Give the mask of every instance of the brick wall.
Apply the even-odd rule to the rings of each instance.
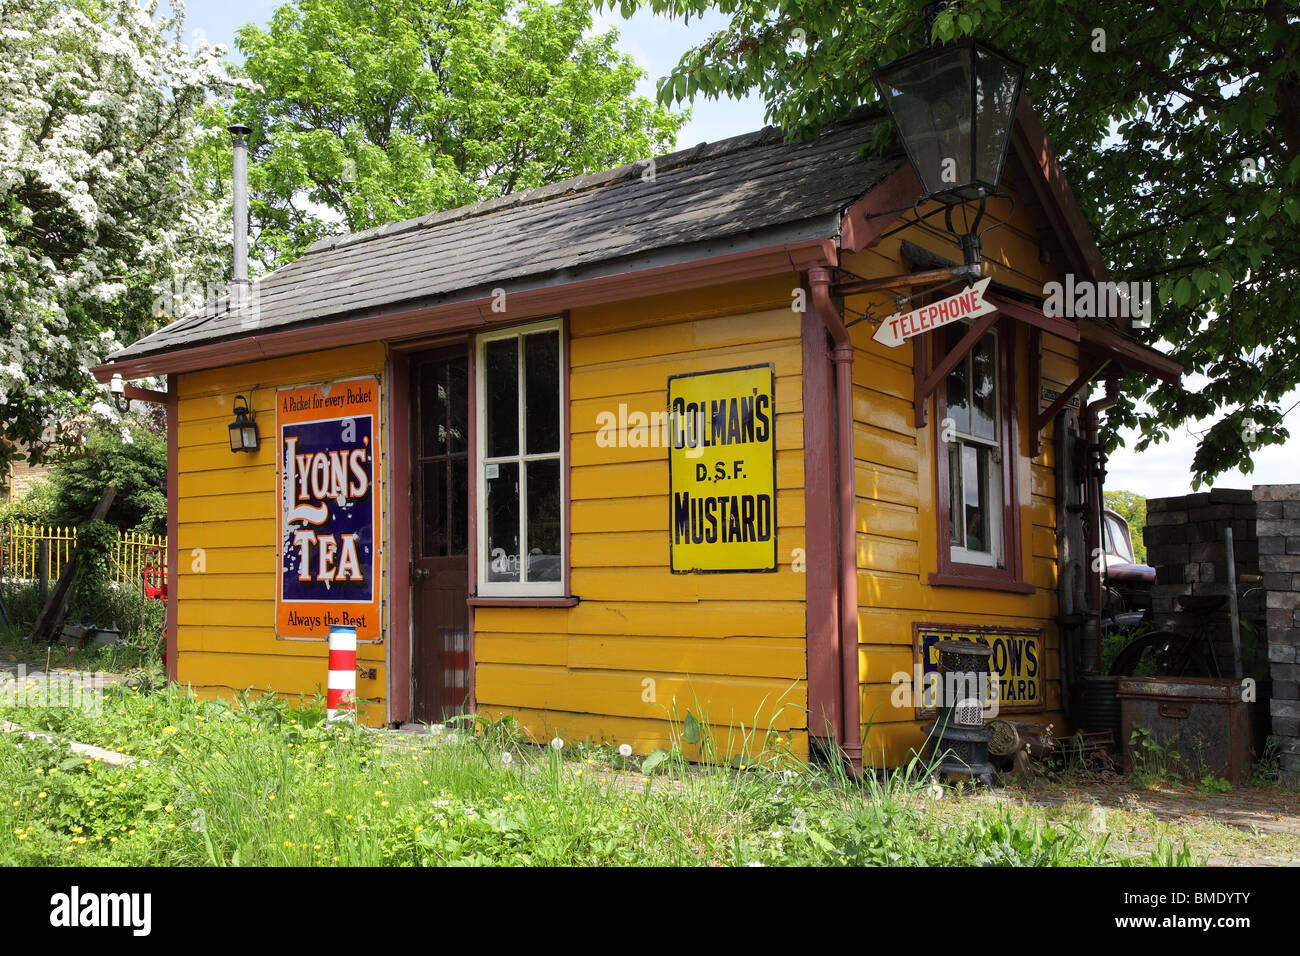
[[[1241,620],[1252,623],[1257,637],[1252,647],[1249,624],[1242,632],[1245,675],[1267,678],[1266,650],[1263,646],[1265,618],[1265,596],[1262,589],[1240,584],[1242,575],[1260,573],[1256,504],[1251,490],[1218,488],[1211,491],[1178,497],[1148,499],[1144,533],[1148,563],[1156,568],[1157,576],[1152,595],[1152,614],[1159,627],[1186,627],[1208,621],[1212,629],[1219,666],[1225,677],[1233,675],[1233,656],[1227,606],[1207,617],[1200,615],[1196,621],[1181,610],[1177,602],[1178,595],[1228,595],[1224,530],[1232,528]]]
[[[1260,569],[1267,594],[1267,637],[1272,683],[1271,717],[1273,736],[1279,746],[1283,783],[1300,787],[1300,485],[1257,485],[1252,491],[1257,510],[1257,530]]]

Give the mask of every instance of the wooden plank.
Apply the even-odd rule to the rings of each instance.
[[[618,417],[620,404],[625,405],[628,414],[639,411],[649,415],[655,411],[667,411],[667,375],[659,388],[648,391],[611,397],[607,396],[574,401],[570,405],[571,427],[575,433],[595,433],[601,428],[598,416],[607,412]],[[774,399],[777,415],[801,412],[801,380],[799,375],[786,375],[776,379]]]
[[[692,353],[671,364],[655,359],[629,363],[624,366],[573,370],[570,376],[571,395],[578,400],[623,395],[666,387],[667,375],[708,371],[716,368],[773,362],[777,376],[798,375],[801,367],[801,347],[798,343],[774,348],[766,342],[729,350],[725,355],[726,366],[718,366],[721,356],[708,353]]]
[[[918,573],[920,565],[918,546],[916,542],[859,533],[857,537],[857,564],[860,569],[879,569],[911,574]]]
[[[573,369],[605,364],[620,365],[627,362],[656,357],[675,363],[681,356],[696,352],[728,350],[760,343],[794,342],[799,339],[800,317],[788,307],[782,309],[658,325],[648,328],[615,330],[602,335],[577,338],[571,342],[570,356]]]
[[[914,435],[901,435],[864,423],[854,422],[855,457],[864,462],[881,465],[899,471],[916,473],[917,468],[917,443]]]
[[[250,541],[276,541],[275,523],[273,519],[245,520],[211,521],[179,525],[178,544],[179,549],[238,547]]]
[[[806,653],[803,639],[797,638],[767,638],[755,639],[739,637],[716,639],[688,637],[668,637],[664,638],[574,635],[567,639],[567,665],[573,668],[666,672],[675,674],[773,678],[785,680],[802,680],[806,675]]]
[[[769,602],[803,602],[805,577],[790,571],[789,555],[777,555],[783,570],[758,577],[752,574],[665,574],[666,569],[574,568],[571,573],[573,591],[589,602],[625,602],[642,601],[693,604],[706,600],[751,601],[757,605],[768,606]],[[683,608],[683,613],[689,613],[689,608]]]
[[[621,301],[616,306],[604,305],[576,308],[570,314],[570,331],[574,339],[605,334],[609,332],[653,327],[667,320],[677,322],[765,310],[789,303],[789,278],[785,276],[772,276],[752,281],[734,282],[687,292],[673,292]]]
[[[887,466],[858,460],[855,464],[855,488],[858,498],[864,498],[890,502],[915,508],[918,504],[918,482],[916,474],[894,469]]]
[[[711,639],[735,636],[748,637],[804,637],[805,625],[802,605],[792,602],[778,602],[757,606],[750,602],[703,600],[692,607],[689,617],[684,618],[681,606],[673,603],[630,602],[624,603],[583,602],[571,609],[531,608],[476,608],[475,613],[475,632],[665,636],[688,630],[690,634]]]
[[[894,538],[915,541],[919,540],[917,508],[871,499],[858,497],[856,504],[857,531]]]
[[[198,404],[194,399],[203,398],[225,401],[236,392],[253,389],[256,404],[264,400],[260,394],[264,389],[274,401],[274,389],[284,386],[347,378],[357,375],[378,374],[383,370],[386,355],[383,342],[364,345],[308,353],[227,367],[187,373],[178,377],[181,408],[202,409],[211,417],[212,402]]]
[[[753,678],[700,675],[689,678],[664,672],[586,670],[486,663],[479,665],[476,676],[476,696],[485,708],[507,705],[511,708],[599,713],[613,716],[647,718],[661,716],[664,704],[675,700],[682,711],[688,708],[725,727],[754,726],[787,729],[805,727],[806,696],[801,682]],[[647,676],[655,681],[655,702],[645,702],[643,682]]]
[[[275,599],[277,577],[273,574],[257,573],[207,573],[199,574],[191,573],[179,575],[177,586],[179,600],[187,601],[202,600],[246,600],[255,601]]]
[[[914,443],[916,439],[917,429],[914,424],[912,403],[910,399],[891,395],[862,386],[854,386],[854,422],[868,424],[879,429],[896,433]]]

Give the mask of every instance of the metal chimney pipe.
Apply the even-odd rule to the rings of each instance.
[[[247,145],[246,138],[251,132],[250,128],[239,123],[228,128],[233,137],[233,263],[231,297],[237,305],[242,305],[248,281],[247,247],[248,243],[248,222]]]

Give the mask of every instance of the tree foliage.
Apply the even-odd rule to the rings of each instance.
[[[641,159],[670,149],[685,118],[634,92],[643,71],[615,49],[616,31],[593,35],[590,0],[298,0],[277,9],[269,25],[242,27],[235,42],[246,58],[241,71],[258,87],[237,97],[228,114],[251,127],[250,186],[255,256],[269,267],[293,259],[319,236],[401,220]]]
[[[221,273],[228,246],[228,202],[197,192],[185,158],[203,134],[196,117],[207,97],[230,87],[217,49],[190,51],[181,43],[182,21],[130,0],[5,0],[0,3],[0,331],[0,451],[7,456],[20,441],[37,461],[51,443],[47,425],[93,411],[107,418],[113,413],[87,371],[114,349],[154,329],[156,300],[178,275]]]
[[[139,531],[152,534],[166,534],[166,491],[167,451],[165,435],[143,425],[131,424],[125,430],[118,428],[93,429],[88,433],[83,447],[56,460],[38,496],[48,521],[55,524],[77,526],[88,521],[107,487],[116,487],[115,497],[105,519],[108,524],[125,531]]]
[[[1157,292],[1148,343],[1164,342],[1191,373],[1183,389],[1156,387],[1152,379],[1134,375],[1125,384],[1125,398],[1107,415],[1110,427],[1140,427],[1139,450],[1198,418],[1214,420],[1199,442],[1192,469],[1197,484],[1234,465],[1249,473],[1254,449],[1287,440],[1282,399],[1300,383],[1300,344],[1295,304],[1300,296],[1300,8],[1283,0],[1189,0],[1160,4],[1115,0],[956,0],[939,14],[930,37],[940,40],[976,34],[1027,64],[1026,90],[1033,101],[1117,280],[1153,282]],[[870,71],[926,42],[925,0],[891,0],[857,6],[813,0],[618,0],[625,16],[642,6],[686,20],[714,7],[732,19],[728,26],[687,53],[659,88],[661,103],[758,91],[764,98],[769,118],[801,136],[875,96]],[[1135,398],[1144,394],[1151,411],[1138,409]]]

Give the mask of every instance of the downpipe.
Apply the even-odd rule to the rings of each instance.
[[[1119,379],[1113,376],[1106,379],[1104,397],[1085,406],[1083,420],[1088,458],[1088,521],[1086,527],[1088,626],[1092,633],[1092,648],[1081,663],[1084,674],[1100,674],[1102,659],[1101,621],[1103,606],[1102,576],[1097,564],[1103,548],[1102,523],[1104,515],[1103,500],[1105,457],[1099,441],[1099,413],[1115,405],[1119,398]]]
[[[814,309],[823,322],[834,344],[831,355],[835,373],[836,419],[835,423],[838,475],[839,591],[841,706],[841,746],[854,773],[859,776],[862,771],[862,734],[860,714],[860,681],[858,651],[858,591],[853,426],[852,376],[854,349],[846,327],[831,295],[832,272],[826,267],[812,267],[807,274]]]

